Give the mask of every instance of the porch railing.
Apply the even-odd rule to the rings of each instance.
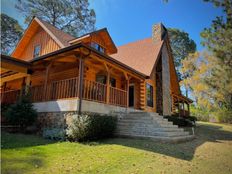
[[[112,87],[110,87],[110,92],[109,103],[113,105],[123,106],[127,106],[127,91],[120,89]]]
[[[8,90],[10,91],[6,91],[3,93],[2,91],[1,96],[1,103],[7,104],[11,104],[16,102],[19,98],[20,94],[20,90]]]
[[[37,102],[54,100],[61,99],[70,98],[74,98],[78,97],[78,77],[74,77],[76,78],[64,79],[66,80],[53,81],[47,85],[47,88],[45,92],[44,85],[42,85],[34,86],[30,87],[30,93],[32,102]],[[107,85],[100,83],[84,79],[83,84],[83,94],[82,92],[83,99],[96,102],[107,103]],[[127,91],[120,89],[112,87],[109,87],[110,91],[109,92],[109,104],[114,105],[126,107],[127,105]],[[18,91],[8,91],[3,94],[2,102],[5,103],[11,103],[15,102],[18,98],[20,94],[20,90],[16,90]]]
[[[105,84],[100,83],[92,81],[90,81],[86,79],[84,79],[84,86],[83,95],[83,99],[94,101],[102,102],[105,103],[106,101],[106,90],[107,88]]]

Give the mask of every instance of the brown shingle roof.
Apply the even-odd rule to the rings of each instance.
[[[116,54],[111,55],[113,58],[127,65],[141,73],[150,76],[151,73],[154,66],[159,55],[159,53],[163,44],[163,41],[158,42],[154,43],[151,38],[148,38],[134,42],[121,46],[117,47],[118,51]]]
[[[74,39],[76,38],[72,36],[67,33],[66,33],[50,24],[49,23],[42,20],[36,17],[36,19],[40,21],[58,40],[63,46],[64,47],[70,46],[70,45],[69,41]]]

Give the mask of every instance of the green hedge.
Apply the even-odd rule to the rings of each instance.
[[[195,118],[197,117],[190,116],[185,118],[181,117],[173,116],[165,116],[163,117],[169,120],[167,121],[172,121],[174,125],[177,125],[181,127],[190,127],[195,126],[195,123],[197,119]]]
[[[19,99],[16,103],[9,106],[7,108],[4,112],[4,116],[8,124],[13,125],[19,125],[23,131],[24,131],[26,127],[31,125],[36,122],[37,117],[37,113],[35,109],[33,108],[33,104],[32,104],[28,95],[23,95],[20,100]]]
[[[117,118],[112,116],[95,114],[83,114],[81,115],[73,115],[72,122],[68,126],[68,127],[66,131],[67,135],[67,138],[72,141],[84,141],[100,139],[110,137],[112,137],[116,127]]]

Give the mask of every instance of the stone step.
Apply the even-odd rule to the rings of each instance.
[[[145,125],[153,125],[157,127],[174,127],[178,128],[178,127],[177,125],[173,125],[173,123],[171,122],[158,122],[154,121],[150,120],[152,121],[142,120],[144,121],[136,120],[132,120],[134,121],[128,120],[119,120],[118,123],[124,123],[130,125],[139,125],[137,124],[142,125],[140,124]]]
[[[125,116],[120,119],[122,119],[126,120],[124,119],[129,120],[148,120],[163,121],[167,121],[168,123],[168,119],[163,118],[159,117],[157,117],[143,116],[139,117],[141,116]]]
[[[155,136],[150,136],[138,135],[134,134],[133,136],[129,134],[119,134],[121,135],[116,134],[116,136],[128,138],[144,139],[154,140],[153,141],[157,142],[172,143],[176,143],[189,141],[195,138],[195,136],[191,135],[183,136],[175,137],[171,137]]]
[[[149,129],[153,131],[160,131],[167,132],[171,132],[175,131],[184,132],[184,129],[183,128],[167,127],[156,127],[153,125],[145,125],[143,126],[137,126],[136,127],[137,129],[141,129],[141,130],[145,129]],[[117,126],[117,129],[122,130],[126,129],[130,129],[132,128],[136,126],[134,126],[126,126],[123,124],[119,123]]]
[[[125,133],[133,135],[134,134],[141,135],[145,135],[158,136],[156,135],[161,136],[169,137],[178,136],[182,136],[189,135],[189,132],[179,131],[168,132],[160,131],[153,131],[148,129],[140,130],[135,128],[133,129],[121,129],[116,131],[116,132],[124,134]]]
[[[138,123],[131,122],[122,121],[118,122],[118,125],[128,127],[133,127],[135,126],[147,128],[145,127],[155,128],[153,127],[160,128],[178,128],[178,126],[176,125],[166,124],[162,124],[146,123],[140,123],[136,122]]]
[[[167,124],[172,124],[174,123],[165,120],[161,120],[147,119],[131,119],[123,118],[125,119],[120,119],[117,121],[123,121],[136,123],[139,122],[152,123],[152,122],[156,123]]]

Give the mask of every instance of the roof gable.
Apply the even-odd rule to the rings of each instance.
[[[74,39],[74,37],[60,30],[48,23],[36,17],[33,19],[24,33],[24,34],[18,43],[11,56],[16,57],[18,57],[29,42],[40,26],[45,32],[47,32],[50,37],[55,41],[60,48],[64,48],[65,47],[70,46],[69,41],[70,40]]]
[[[107,51],[107,53],[108,55],[113,54],[117,52],[117,48],[114,43],[109,33],[106,28],[102,28],[102,29],[97,30],[93,32],[88,33],[81,36],[70,41],[68,42],[71,44],[75,44],[81,42],[96,42],[100,40],[104,41],[104,46],[106,47]]]

